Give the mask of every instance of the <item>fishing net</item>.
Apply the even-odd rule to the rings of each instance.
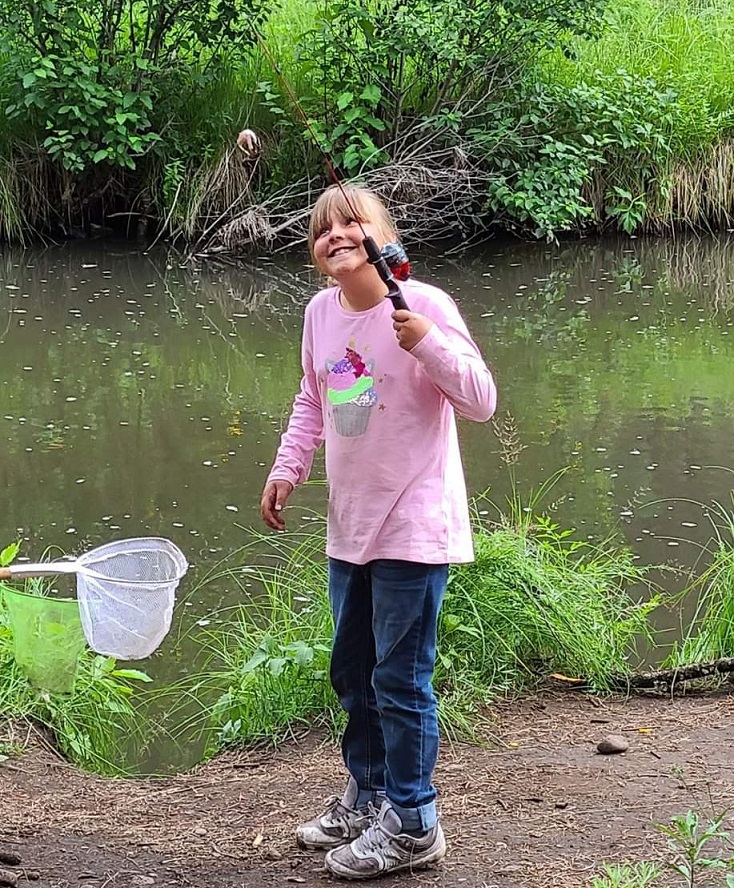
[[[184,555],[172,542],[160,538],[139,538],[118,541],[101,546],[79,557],[76,563],[77,593],[83,629],[90,647],[96,652],[124,660],[135,660],[147,657],[158,647],[170,628],[177,586],[189,567]]]
[[[69,693],[73,691],[81,655],[86,647],[86,640],[81,621],[78,603],[75,599],[60,599],[28,594],[3,585],[2,592],[13,636],[14,652],[15,659],[33,685],[47,691],[57,693]]]
[[[33,564],[19,563],[0,568],[0,580],[13,580],[27,577],[76,574],[77,595],[81,624],[89,646],[98,653],[124,660],[135,660],[147,657],[158,647],[170,628],[177,586],[189,567],[184,555],[172,542],[162,538],[146,537],[118,541],[95,548],[73,560]]]

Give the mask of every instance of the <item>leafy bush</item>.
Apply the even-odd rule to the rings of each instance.
[[[91,0],[82,4],[72,0],[19,1],[0,0],[0,55],[3,82],[11,100],[3,107],[8,118],[31,130],[49,157],[90,191],[95,183],[95,168],[102,163],[110,170],[135,170],[139,159],[159,145],[171,121],[159,112],[168,106],[167,97],[177,95],[192,78],[190,71],[195,65],[206,66],[225,43],[242,53],[256,40],[253,28],[265,15],[262,0],[152,0]],[[68,185],[62,191],[68,203],[75,189]]]
[[[594,82],[582,82],[567,88],[557,83],[537,84],[520,100],[520,112],[507,107],[497,108],[485,124],[468,132],[489,169],[489,208],[511,223],[526,227],[533,226],[537,236],[553,237],[558,231],[582,229],[592,221],[601,226],[608,217],[630,234],[645,220],[649,191],[658,187],[657,178],[667,167],[671,154],[670,140],[677,99],[673,91],[661,90],[653,80],[635,78],[620,70],[611,75],[598,74]],[[600,195],[597,182],[603,182]]]

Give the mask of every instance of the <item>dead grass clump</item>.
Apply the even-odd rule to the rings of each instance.
[[[223,248],[229,251],[236,252],[254,244],[263,244],[270,247],[276,236],[266,208],[261,205],[255,205],[249,207],[243,212],[221,226],[217,232],[216,239]]]
[[[374,191],[384,199],[394,217],[403,240],[409,243],[426,243],[448,236],[467,235],[474,221],[486,190],[486,175],[470,164],[465,153],[454,147],[430,155],[417,152],[378,169],[367,171],[355,180]],[[218,226],[207,239],[201,238],[202,248],[196,252],[240,252],[261,247],[270,249],[276,244],[282,248],[305,243],[307,225],[312,207],[326,182],[316,184],[309,180],[302,180],[235,214]]]

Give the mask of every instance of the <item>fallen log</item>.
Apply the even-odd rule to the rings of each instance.
[[[734,673],[734,657],[720,659],[704,663],[687,664],[672,668],[615,676],[610,678],[610,687],[615,690],[639,690],[661,688],[671,688],[680,683],[714,676]],[[578,690],[588,690],[592,687],[587,680],[581,677],[572,677],[559,673],[551,673],[550,678]]]
[[[678,683],[705,678],[715,675],[722,675],[734,672],[734,658],[728,657],[704,663],[688,664],[673,668],[632,674],[626,677],[621,677],[615,682],[616,686],[633,689],[645,689],[663,686],[672,687]]]

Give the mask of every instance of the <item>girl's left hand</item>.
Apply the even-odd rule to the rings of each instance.
[[[433,322],[421,314],[403,309],[392,312],[393,325],[400,348],[410,351],[421,341],[433,326]]]

